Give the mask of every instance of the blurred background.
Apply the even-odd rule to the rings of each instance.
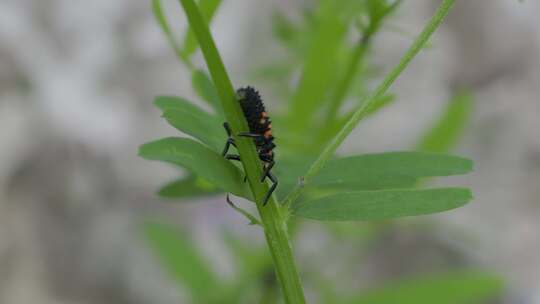
[[[0,304],[57,303],[195,303],[188,288],[172,277],[150,248],[142,227],[150,221],[166,223],[177,228],[180,238],[221,281],[236,281],[239,271],[229,239],[264,257],[263,235],[225,204],[224,195],[179,202],[160,199],[155,194],[159,187],[177,177],[179,169],[138,158],[137,146],[152,139],[177,135],[177,131],[167,125],[151,102],[156,95],[180,95],[202,105],[190,84],[191,75],[174,54],[152,15],[149,1],[1,0],[0,5]],[[325,226],[317,222],[303,222],[293,243],[310,303],[333,303],[320,295],[321,286],[329,286],[328,297],[343,290],[351,293],[408,277],[468,269],[488,273],[500,283],[480,303],[540,303],[540,120],[540,1],[489,0],[459,1],[445,23],[436,33],[430,47],[422,52],[392,88],[396,101],[364,123],[350,137],[340,152],[375,152],[413,149],[422,135],[436,122],[457,88],[468,88],[474,93],[473,107],[463,133],[450,152],[475,160],[475,173],[451,180],[472,188],[476,197],[468,206],[439,215],[393,221],[382,224],[340,224]],[[223,0],[211,27],[235,86],[257,85],[271,111],[279,111],[279,93],[263,79],[254,77],[254,70],[278,60],[285,52],[272,32],[275,11],[295,19],[315,1],[267,1]],[[374,41],[370,63],[382,75],[396,62],[440,2],[431,0],[404,1]],[[163,6],[175,34],[182,35],[186,27],[185,16],[176,0],[163,0]],[[262,292],[259,287],[250,287],[245,303],[255,303]],[[193,60],[200,68],[205,66],[198,52]],[[264,285],[268,272],[258,273]]]

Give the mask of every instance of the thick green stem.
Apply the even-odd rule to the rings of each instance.
[[[456,0],[443,0],[442,3],[419,35],[398,63],[383,80],[381,84],[370,94],[364,103],[356,110],[352,116],[329,144],[325,148],[303,177],[303,181],[296,186],[289,194],[284,201],[286,207],[290,207],[293,203],[300,195],[304,186],[319,172],[326,163],[334,154],[337,149],[345,139],[352,131],[366,114],[368,114],[371,106],[386,93],[389,88],[412,60],[426,44],[433,33],[440,25]]]
[[[269,249],[272,256],[278,280],[281,286],[286,303],[305,303],[305,299],[293,256],[286,225],[286,217],[283,213],[284,209],[271,198],[266,206],[262,206],[262,201],[268,189],[268,184],[259,182],[262,171],[261,163],[252,140],[236,136],[238,133],[248,131],[248,126],[239,103],[236,99],[233,87],[206,23],[199,9],[193,0],[180,0],[192,28],[199,43],[209,70],[218,92],[225,116],[231,127],[236,141],[239,154],[251,189],[255,198]]]

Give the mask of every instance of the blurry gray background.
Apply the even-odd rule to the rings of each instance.
[[[136,156],[138,145],[149,140],[176,134],[160,117],[152,102],[154,95],[194,96],[189,84],[189,73],[175,58],[153,18],[148,1],[108,0],[1,0],[0,5],[0,304],[59,303],[182,303],[182,293],[168,278],[149,252],[140,236],[139,225],[149,218],[169,218],[196,235],[210,260],[225,276],[232,272],[216,232],[225,225],[239,231],[250,229],[239,216],[225,206],[223,198],[197,204],[173,204],[161,201],[154,196],[157,187],[177,175],[177,171],[167,166],[142,160]],[[403,150],[411,147],[421,131],[432,123],[456,86],[470,86],[476,94],[475,112],[466,134],[456,152],[476,160],[476,173],[458,180],[474,189],[476,199],[466,207],[436,217],[445,227],[465,232],[467,237],[456,239],[443,238],[443,242],[459,251],[473,263],[502,275],[509,285],[507,303],[540,303],[540,49],[540,2],[509,0],[459,0],[448,20],[435,36],[432,47],[421,54],[392,89],[399,101],[354,132],[343,151]],[[275,42],[270,39],[270,16],[273,8],[299,7],[309,1],[266,1],[225,0],[212,26],[217,42],[236,85],[250,84],[245,75],[258,61],[274,51]],[[412,34],[419,31],[438,1],[406,1],[392,22]],[[376,40],[375,62],[386,69],[396,62],[412,39],[389,31]],[[176,0],[163,1],[177,33],[182,33],[186,21]],[[307,241],[297,245],[299,259],[306,258],[315,243]],[[317,239],[317,233],[311,232],[305,238]]]

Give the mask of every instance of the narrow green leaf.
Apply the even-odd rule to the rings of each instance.
[[[483,272],[476,271],[461,271],[458,272],[418,277],[400,281],[367,292],[360,296],[339,302],[346,304],[393,304],[397,303],[404,304],[460,304],[479,303],[491,299],[501,293],[504,286],[503,281],[494,275]]]
[[[401,0],[391,2],[383,0],[384,1],[378,0],[367,0],[367,7],[370,23],[365,32],[371,33],[375,32],[379,29],[382,24],[383,19],[393,12],[401,2]]]
[[[371,104],[367,110],[366,115],[368,116],[376,114],[377,112],[381,110],[395,101],[395,95],[391,94],[387,94],[389,95],[385,95],[380,98],[376,100]]]
[[[473,107],[473,98],[470,92],[465,91],[457,94],[448,104],[441,116],[431,129],[427,133],[423,135],[418,145],[418,149],[423,151],[438,152],[445,152],[449,150],[455,145],[462,134],[469,119],[469,117]]]
[[[171,47],[175,52],[178,57],[183,60],[180,47],[178,43],[175,39],[168,23],[162,9],[160,0],[152,0],[152,9],[155,18],[160,26],[161,29],[165,35]]]
[[[200,70],[195,70],[192,74],[192,85],[194,89],[198,96],[209,104],[214,109],[216,113],[221,114],[222,112],[218,94],[216,89],[213,83],[210,79],[208,75],[204,72]]]
[[[263,227],[262,224],[259,219],[248,211],[243,208],[239,207],[234,203],[232,201],[228,195],[226,199],[226,200],[229,206],[234,210],[242,215],[248,220],[250,225],[258,225],[262,227]]]
[[[272,15],[272,25],[273,33],[282,43],[286,45],[290,44],[291,40],[293,40],[298,31],[296,27],[289,19],[289,18],[282,13],[278,11],[274,11]]]
[[[162,161],[172,163],[186,168],[196,175],[225,191],[249,199],[250,195],[246,185],[243,181],[243,176],[240,170],[229,161],[224,159],[221,155],[193,140],[185,138],[180,138],[170,137],[151,142],[143,145],[139,149],[139,155],[145,159]]]
[[[226,139],[226,135],[218,117],[208,113],[192,103],[180,97],[160,96],[154,100],[155,105],[164,111],[163,117],[174,127],[178,130],[194,137],[213,148],[216,151],[221,151]]]
[[[335,192],[367,190],[401,189],[414,187],[420,178],[439,176],[448,176],[469,173],[472,169],[472,161],[461,157],[435,153],[407,151],[403,152],[390,152],[352,156],[331,160],[312,181],[305,189],[310,191],[314,190],[318,192],[331,190]],[[280,185],[277,190],[278,197],[282,198],[298,183],[301,176],[309,167],[312,159],[304,157],[305,158],[280,158],[277,162],[273,172],[279,177]]]
[[[181,51],[182,57],[186,59],[186,60],[190,60],[190,58],[195,52],[199,46],[197,40],[193,31],[189,27],[186,33],[184,40],[183,47]],[[198,4],[200,10],[206,22],[210,24],[218,8],[221,3],[221,0],[200,0]]]
[[[392,190],[348,192],[335,194],[327,196],[310,201],[300,202],[294,209],[294,213],[299,216],[312,219],[330,221],[349,221],[376,220],[428,214],[440,212],[457,208],[466,204],[472,197],[470,190],[465,188],[436,188],[438,189],[415,190]]]
[[[234,259],[234,263],[237,274],[236,279],[231,287],[228,289],[229,293],[228,301],[223,301],[223,303],[242,303],[242,298],[245,299],[245,295],[254,289],[259,290],[259,280],[254,280],[254,278],[260,278],[264,276],[264,272],[268,269],[272,270],[272,261],[269,253],[262,247],[254,245],[253,243],[240,238],[229,231],[223,229],[222,238],[224,243],[229,250],[231,255]]]
[[[202,111],[189,111],[185,108],[179,109],[181,108],[171,109],[169,108],[164,111],[163,117],[174,127],[180,131],[192,136],[206,144],[210,147],[214,149],[214,151],[219,151],[223,148],[226,138],[226,133],[220,125],[218,120],[213,116]]]
[[[314,185],[342,185],[357,186],[363,189],[374,189],[387,188],[393,186],[408,185],[413,182],[418,178],[424,177],[457,175],[471,172],[473,166],[472,161],[461,157],[435,153],[419,152],[410,151],[412,152],[389,152],[373,154],[367,154],[341,158],[330,161],[313,180]]]
[[[185,111],[204,112],[203,110],[191,102],[181,97],[169,96],[157,96],[154,100],[154,105],[163,111],[167,109],[184,109]],[[208,112],[207,115],[211,115]]]
[[[358,1],[367,7],[360,5],[368,14],[369,24],[361,28],[361,38],[357,41],[355,46],[351,53],[345,68],[337,83],[332,95],[330,106],[327,112],[327,121],[334,121],[344,101],[348,95],[350,90],[355,87],[354,83],[360,80],[357,74],[359,73],[366,54],[370,48],[374,36],[380,27],[384,18],[393,10],[388,7],[389,4],[384,1],[377,0],[373,1],[369,0],[367,2],[363,1]],[[359,76],[367,76],[367,72],[363,75]],[[358,21],[362,22],[361,16]]]
[[[198,44],[194,34],[189,28],[187,32],[186,32],[184,40],[182,49],[180,50],[180,54],[184,61],[188,61],[190,60],[192,55],[194,54],[198,47]]]
[[[204,180],[191,175],[184,178],[179,179],[171,182],[162,187],[158,192],[159,197],[174,199],[182,199],[199,197],[212,195],[216,194],[221,193],[215,186]]]
[[[266,252],[264,247],[257,246],[248,241],[243,240],[229,231],[223,229],[222,234],[224,243],[235,259],[237,268],[241,273],[245,273],[247,277],[251,280],[259,273],[261,269],[271,264],[268,252]]]
[[[318,30],[310,46],[303,69],[300,81],[292,102],[292,109],[291,113],[295,113],[291,120],[296,128],[307,128],[313,116],[324,100],[332,83],[332,79],[335,75],[337,71],[336,59],[343,44],[346,32],[346,22],[341,11],[342,5],[337,2],[331,1],[322,1],[318,14],[319,21]],[[301,112],[303,115],[296,115]]]
[[[184,235],[175,229],[165,224],[149,223],[144,226],[144,230],[146,238],[152,248],[171,275],[176,280],[187,288],[196,303],[208,303],[213,293],[209,293],[208,290],[214,291],[219,288],[218,280],[192,242]]]

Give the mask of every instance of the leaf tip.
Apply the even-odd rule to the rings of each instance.
[[[137,156],[144,158],[144,149],[146,145],[147,144],[143,144],[139,146],[137,152]]]

